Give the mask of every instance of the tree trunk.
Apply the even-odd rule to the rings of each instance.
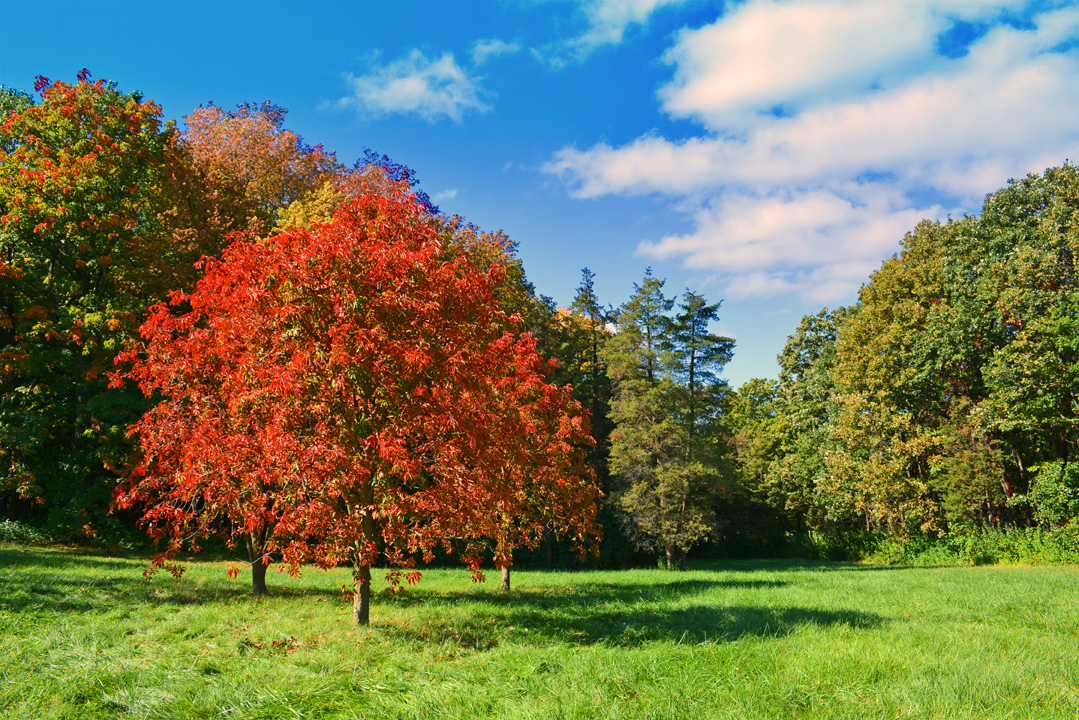
[[[372,480],[367,480],[361,488],[361,502],[364,508],[361,523],[361,532],[364,550],[354,558],[354,621],[356,625],[368,625],[370,617],[371,573],[370,568],[376,558],[366,557],[372,544],[378,542],[377,529],[374,517],[374,486]]]
[[[673,551],[671,547],[665,547],[665,552],[666,568],[670,571],[673,567]]]
[[[252,587],[254,596],[261,597],[267,593],[266,580],[266,574],[269,563],[264,551],[263,544],[264,533],[248,532],[246,539],[252,573]]]
[[[353,573],[354,583],[353,599],[354,603],[354,621],[356,625],[365,626],[369,624],[370,614],[370,601],[371,579],[370,567],[365,565],[356,566]]]
[[[263,596],[267,593],[266,580],[266,574],[268,566],[261,558],[256,560],[251,564],[252,572],[252,580],[253,594],[257,597]]]
[[[511,569],[509,565],[504,565],[501,569],[502,581],[501,590],[506,593],[510,592],[511,586]]]
[[[545,560],[546,567],[549,568],[553,567],[553,533],[551,529],[550,522],[547,522],[544,527]]]

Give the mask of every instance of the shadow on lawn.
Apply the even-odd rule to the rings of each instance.
[[[885,621],[881,616],[856,611],[782,606],[769,591],[799,580],[716,577],[663,578],[657,582],[644,582],[628,577],[614,581],[591,579],[584,572],[569,582],[548,578],[546,583],[525,585],[506,595],[487,587],[455,591],[427,591],[421,588],[393,598],[377,592],[373,615],[379,631],[405,642],[454,646],[463,650],[486,650],[506,641],[528,645],[586,645],[635,646],[652,642],[698,643],[731,641],[743,637],[782,637],[812,626],[843,626],[860,630],[877,627]],[[146,558],[115,558],[51,551],[0,550],[0,612],[71,612],[96,613],[150,606],[253,602],[248,585],[222,580],[148,581],[140,574]],[[342,602],[340,589],[310,588],[271,588],[270,599],[306,598]],[[384,610],[404,610],[413,606],[427,606],[415,613],[398,614],[393,622],[380,622]],[[760,601],[747,605],[745,593],[725,595],[725,591],[754,590]],[[342,616],[349,614],[346,604],[341,602]]]
[[[795,559],[774,559],[752,560],[738,559],[736,560],[702,560],[691,564],[691,571],[748,571],[752,572],[767,571],[777,571],[781,572],[792,571],[820,572],[851,571],[888,571],[914,569],[911,565],[889,565],[854,562],[826,561]]]
[[[403,606],[416,603],[475,604],[476,609],[463,608],[449,619],[433,619],[418,627],[411,623],[382,627],[384,631],[403,640],[426,644],[456,644],[465,649],[487,649],[497,646],[501,640],[512,639],[514,643],[542,645],[560,644],[587,645],[602,643],[619,647],[631,647],[650,642],[700,643],[732,641],[746,636],[782,637],[812,626],[842,626],[862,630],[880,626],[885,621],[881,616],[857,611],[722,603],[722,590],[740,588],[766,589],[786,584],[780,582],[720,580],[681,580],[660,585],[624,584],[582,584],[572,588],[529,588],[508,594],[448,593],[417,594],[410,599],[394,600]]]
[[[56,550],[13,550],[0,547],[0,583],[5,589],[0,595],[0,611],[15,613],[31,611],[91,613],[113,611],[122,603],[128,607],[151,605],[188,605],[221,602],[253,601],[250,585],[224,580],[175,581],[166,570],[157,570],[161,581],[147,578],[140,573],[149,566],[149,558],[137,557],[113,558]],[[271,588],[270,598],[308,597],[339,600],[341,590],[315,589]]]

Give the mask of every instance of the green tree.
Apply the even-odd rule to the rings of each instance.
[[[767,470],[778,454],[789,433],[786,422],[777,412],[778,381],[762,378],[754,378],[746,382],[731,395],[727,413],[729,430],[732,434],[731,442],[737,462],[741,486],[753,493],[757,492],[766,493]]]
[[[81,534],[84,527],[102,521],[115,476],[127,460],[126,428],[143,406],[136,394],[106,391],[107,375],[118,348],[131,336],[149,305],[190,275],[193,258],[182,243],[172,243],[168,221],[173,204],[164,187],[176,157],[174,129],[162,124],[160,108],[137,93],[122,94],[113,84],[91,80],[85,70],[74,84],[37,79],[38,100],[7,91],[0,109],[0,369],[0,481],[8,512],[45,522],[57,533],[67,536]]]
[[[1024,489],[1029,480],[1023,471],[1025,465],[1057,461],[1067,463],[1075,456],[1079,439],[1079,283],[1075,261],[1079,251],[1079,169],[1069,163],[1014,182],[987,199],[977,234],[967,239],[969,244],[986,249],[956,270],[977,278],[977,305],[994,325],[995,333],[987,344],[992,352],[983,371],[987,398],[977,420],[1007,446],[1019,471],[1013,478],[1016,489]]]
[[[933,532],[939,529],[940,508],[929,488],[928,457],[936,441],[931,430],[947,415],[948,401],[957,385],[970,383],[965,367],[943,357],[932,345],[932,331],[952,315],[944,285],[942,255],[954,226],[924,221],[904,239],[901,253],[885,262],[859,294],[860,304],[841,326],[836,343],[837,358],[832,373],[836,388],[835,451],[828,456],[828,471],[823,484],[833,514],[860,514],[870,528],[904,532]]]
[[[832,504],[845,504],[863,514],[869,526],[901,531],[941,532],[1008,522],[1032,482],[1030,467],[1057,461],[1065,468],[1079,441],[1079,376],[1075,370],[1079,355],[1079,329],[1075,256],[1079,246],[1079,177],[1074,166],[1069,164],[1013,182],[987,198],[981,216],[944,224],[924,222],[905,238],[900,254],[887,261],[862,290],[858,308],[839,331],[833,376],[837,388],[836,451],[829,456],[828,491]]]
[[[611,469],[618,481],[617,499],[633,538],[641,548],[662,551],[670,568],[676,559],[684,568],[686,551],[710,534],[716,524],[711,502],[719,484],[719,466],[723,443],[715,433],[725,384],[715,375],[729,359],[733,342],[708,332],[708,323],[715,319],[718,305],[708,305],[701,296],[687,292],[679,316],[669,317],[675,301],[663,295],[663,281],[652,276],[650,269],[630,300],[623,305],[617,319],[617,330],[606,347],[607,364],[614,383]]]
[[[841,507],[832,507],[818,489],[827,476],[826,456],[834,449],[833,433],[835,388],[831,373],[836,360],[836,340],[838,332],[849,312],[845,307],[831,312],[826,307],[816,314],[803,317],[795,331],[788,339],[778,358],[780,373],[775,410],[786,435],[775,460],[766,471],[764,484],[771,501],[787,513],[795,530],[823,530],[847,519]]]
[[[681,421],[683,440],[683,467],[688,476],[681,500],[681,508],[708,507],[709,511],[700,516],[708,520],[710,534],[720,523],[714,512],[714,501],[720,493],[729,495],[732,477],[729,446],[730,430],[726,422],[725,410],[730,389],[720,374],[733,355],[734,340],[710,332],[710,325],[718,320],[718,309],[722,303],[709,304],[700,293],[685,290],[672,326],[670,357],[670,373],[675,383],[676,412]],[[684,570],[688,544],[679,546],[679,564]],[[681,523],[695,523],[694,512],[683,509]],[[678,536],[686,534],[684,528],[680,526],[675,529]]]
[[[611,315],[600,303],[594,288],[595,274],[585,267],[582,271],[582,279],[569,312],[578,320],[568,322],[567,327],[571,333],[570,341],[577,350],[573,354],[576,359],[576,380],[575,387],[580,388],[577,399],[590,409],[593,432],[596,443],[592,449],[592,466],[605,494],[610,492],[606,452],[611,430],[609,418],[610,384],[604,364],[601,359],[601,349],[609,334],[607,327]]]
[[[1029,506],[1033,511],[1036,522],[1045,527],[1050,528],[1079,523],[1079,463],[1057,461],[1034,466],[1031,470],[1034,477],[1029,493],[1015,498],[1017,504]]]

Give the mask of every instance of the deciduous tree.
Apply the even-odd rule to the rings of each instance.
[[[369,622],[371,566],[384,562],[394,583],[418,558],[429,559],[437,547],[460,554],[479,579],[483,554],[493,540],[498,564],[508,564],[513,547],[536,545],[547,527],[585,548],[594,535],[595,491],[583,453],[589,442],[587,419],[566,388],[550,385],[533,337],[510,332],[515,319],[500,309],[495,296],[507,273],[502,262],[479,268],[466,248],[447,240],[441,224],[404,188],[391,185],[392,192],[358,195],[341,208],[331,223],[292,230],[261,241],[238,241],[209,270],[192,296],[175,295],[193,309],[182,316],[159,306],[143,329],[144,346],[128,355],[137,362],[130,374],[148,392],[165,398],[136,427],[145,453],[131,481],[117,497],[118,504],[144,507],[151,532],[169,538],[168,553],[180,549],[189,527],[204,533],[215,518],[228,520],[234,538],[264,528],[263,554],[277,553],[291,566],[353,564],[356,623]],[[181,440],[205,433],[228,437],[225,442],[185,446]],[[248,470],[255,464],[265,469],[254,478]]]
[[[116,352],[138,325],[146,309],[179,283],[195,257],[171,240],[168,218],[173,204],[163,187],[175,156],[175,136],[156,105],[136,93],[122,93],[111,83],[92,81],[85,70],[74,84],[37,79],[38,99],[5,91],[0,109],[0,358],[0,488],[37,503],[53,531],[65,537],[77,534],[106,507],[114,475],[127,460],[124,430],[142,409],[138,394],[106,392],[106,377]]]

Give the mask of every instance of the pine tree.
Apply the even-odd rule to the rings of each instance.
[[[721,453],[717,449],[715,426],[724,385],[716,374],[729,359],[734,342],[707,332],[708,323],[716,319],[717,305],[708,305],[700,295],[687,292],[680,315],[669,317],[675,301],[663,295],[664,282],[652,276],[650,269],[630,300],[620,310],[616,332],[607,345],[607,364],[615,385],[611,416],[617,425],[612,433],[611,468],[618,482],[617,503],[625,513],[630,534],[642,549],[663,550],[668,567],[673,566],[676,554],[683,568],[687,549],[708,536],[715,523],[710,501],[718,483]]]
[[[582,404],[590,408],[593,435],[596,440],[591,453],[593,469],[604,493],[609,493],[609,482],[603,449],[607,444],[611,430],[609,418],[610,382],[604,365],[600,358],[601,348],[608,334],[606,327],[611,313],[601,305],[595,292],[594,283],[595,274],[586,267],[582,271],[582,279],[570,311],[579,317],[587,333],[585,340],[587,356],[582,364],[579,380],[586,386],[587,397],[578,397]]]

